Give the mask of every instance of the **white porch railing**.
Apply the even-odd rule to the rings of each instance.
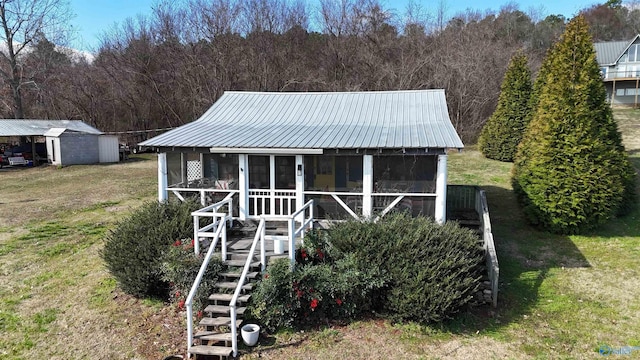
[[[226,214],[221,214],[223,218],[213,222],[217,224],[212,241],[202,263],[198,273],[185,302],[187,317],[187,350],[190,350],[193,344],[193,300],[196,294],[202,280],[202,278],[208,266],[216,246],[217,242],[221,235],[226,240]],[[198,241],[194,241],[195,245]]]
[[[204,206],[205,204],[210,203],[216,194],[239,194],[239,190],[222,189],[190,187],[187,185],[179,184],[175,184],[166,188],[166,191],[173,193],[180,201],[185,201],[185,196],[190,193],[192,194],[197,193],[200,199],[200,203]]]
[[[290,190],[258,189],[250,189],[248,193],[249,205],[249,216],[256,218],[262,215],[275,216],[287,216],[292,213],[295,208],[296,202],[296,190]]]
[[[234,194],[230,192],[223,201],[221,201],[191,213],[193,217],[194,241],[194,252],[198,255],[200,246],[200,238],[215,238],[215,229],[217,226],[217,219],[224,219],[224,222],[231,222],[233,219],[233,202],[232,198]],[[226,230],[222,240],[222,261],[226,260]],[[212,223],[201,227],[200,220],[203,218],[212,218]],[[227,206],[227,212],[218,212],[223,206]]]

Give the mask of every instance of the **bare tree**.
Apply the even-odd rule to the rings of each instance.
[[[15,118],[24,118],[21,87],[34,84],[34,79],[26,78],[21,63],[21,56],[30,50],[33,44],[43,38],[60,45],[65,39],[68,32],[66,25],[71,14],[67,1],[63,0],[0,0],[0,40],[5,48],[0,51],[0,75],[11,89],[13,113]]]

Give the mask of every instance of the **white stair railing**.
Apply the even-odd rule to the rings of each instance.
[[[215,222],[217,225],[213,238],[206,255],[204,258],[198,273],[189,293],[185,302],[187,315],[187,350],[189,351],[193,344],[193,300],[197,292],[199,286],[202,280],[202,278],[207,268],[216,246],[218,240],[221,235],[226,239],[226,214],[222,214],[222,218]],[[197,241],[195,241],[196,245]]]
[[[229,304],[230,308],[230,323],[232,344],[233,356],[237,356],[238,349],[237,328],[236,324],[237,318],[237,302],[243,287],[255,253],[258,241],[260,242],[261,260],[261,270],[264,271],[266,267],[265,236],[265,218],[261,218],[255,235],[244,266],[232,299]]]
[[[312,229],[314,220],[314,200],[311,199],[295,212],[288,217],[288,236],[289,254],[291,269],[293,270],[295,263],[295,239],[299,236],[304,240],[305,230],[306,228]],[[298,217],[302,219],[300,227],[296,228],[296,218]],[[305,215],[308,209],[308,217]]]

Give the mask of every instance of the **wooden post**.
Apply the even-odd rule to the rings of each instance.
[[[612,108],[614,104],[614,103],[616,88],[616,83],[615,78],[614,78],[612,86],[612,90],[611,103]]]
[[[636,78],[636,98],[634,106],[637,107],[638,107],[638,83],[640,82],[640,78]]]

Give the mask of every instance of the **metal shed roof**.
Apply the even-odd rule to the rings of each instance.
[[[102,132],[95,128],[79,120],[43,120],[21,119],[0,119],[0,136],[43,136],[48,131],[53,128],[64,128],[68,130],[73,131],[94,134],[102,134]]]
[[[299,93],[226,92],[205,114],[195,121],[143,142],[139,145],[159,147],[200,147],[225,149],[234,148],[259,149],[277,148],[290,149],[347,149],[460,148],[464,147],[449,118],[444,90],[413,90],[407,91],[357,92]]]
[[[640,35],[636,35],[632,40],[620,41],[602,42],[594,43],[594,47],[596,51],[596,55],[598,64],[602,66],[611,65],[616,64],[619,59],[623,54],[640,36]]]

